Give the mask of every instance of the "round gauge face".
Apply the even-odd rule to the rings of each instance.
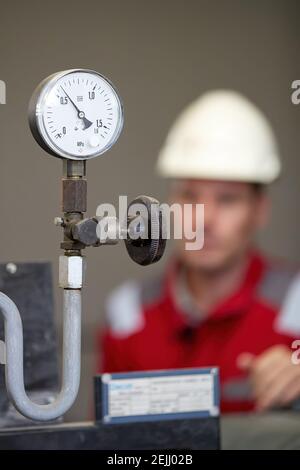
[[[35,91],[30,104],[29,119],[31,130],[38,143],[51,154],[60,157],[78,160],[93,158],[102,154],[110,148],[116,141],[123,127],[123,110],[121,102],[115,89],[109,81],[97,72],[83,69],[77,69],[57,73],[44,80]]]

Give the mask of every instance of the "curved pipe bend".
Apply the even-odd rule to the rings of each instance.
[[[23,330],[21,317],[16,305],[9,297],[0,292],[0,310],[4,317],[5,323],[5,351],[6,355],[5,374],[7,391],[10,399],[18,411],[23,415],[33,420],[46,421],[55,419],[62,415],[71,407],[75,400],[78,393],[80,378],[81,344],[81,290],[71,290],[64,289],[63,316],[63,360],[62,383],[61,390],[53,403],[45,405],[40,405],[32,402],[26,393],[24,385],[23,354]]]

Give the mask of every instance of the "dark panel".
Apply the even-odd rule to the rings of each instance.
[[[24,360],[26,389],[34,393],[34,399],[40,400],[42,404],[48,401],[49,396],[58,386],[58,374],[57,351],[56,334],[54,326],[54,315],[51,263],[39,262],[37,263],[18,263],[0,264],[0,291],[9,296],[16,304],[19,309],[22,318],[24,337]],[[0,366],[0,426],[14,424],[21,416],[17,414],[9,403],[5,387],[5,381],[4,366]],[[4,341],[4,323],[2,315],[0,315],[0,339]],[[31,424],[31,420],[26,421]]]

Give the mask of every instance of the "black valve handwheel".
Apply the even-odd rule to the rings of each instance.
[[[142,195],[137,197],[129,204],[127,212],[128,217],[127,222],[129,227],[134,218],[130,213],[130,209],[133,205],[140,204],[145,207],[146,210],[139,214],[136,214],[140,221],[139,228],[141,236],[135,239],[130,237],[130,230],[128,230],[128,235],[125,243],[127,251],[132,260],[141,265],[148,265],[159,261],[164,252],[166,244],[166,239],[163,238],[163,217],[159,205],[159,201],[151,197]],[[142,238],[142,235],[146,227],[148,228],[147,232],[148,236],[147,238]]]

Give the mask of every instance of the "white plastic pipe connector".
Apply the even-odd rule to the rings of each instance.
[[[80,381],[81,359],[81,289],[64,289],[63,317],[63,360],[62,383],[61,390],[55,400],[51,404],[42,405],[32,402],[26,393],[24,385],[23,354],[23,330],[21,317],[17,307],[13,301],[3,293],[0,293],[0,310],[4,317],[5,325],[5,374],[7,391],[10,399],[18,411],[23,415],[33,420],[42,421],[46,421],[56,419],[65,413],[72,405],[77,397]]]

